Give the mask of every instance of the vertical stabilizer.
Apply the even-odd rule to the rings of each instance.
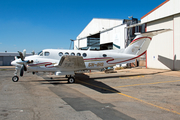
[[[144,33],[136,33],[137,36],[135,38],[129,45],[126,49],[125,47],[124,53],[126,54],[139,55],[137,56],[142,55],[146,52],[146,51],[152,39],[152,37],[156,35],[170,30],[171,29],[160,29],[162,30],[157,30]]]
[[[124,53],[128,54],[139,55],[145,52],[147,49],[149,45],[152,38],[148,36],[143,36],[142,34],[138,34],[135,38],[124,51]]]

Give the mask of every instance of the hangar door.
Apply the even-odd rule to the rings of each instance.
[[[14,60],[14,56],[6,56],[2,57],[3,59],[3,64],[1,65],[6,66],[11,66],[11,62]]]

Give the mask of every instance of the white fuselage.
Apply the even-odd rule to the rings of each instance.
[[[27,60],[33,60],[33,63],[27,65],[28,71],[70,71],[68,68],[67,70],[63,68],[63,69],[59,66],[60,67],[55,67],[56,63],[57,65],[61,59],[61,58],[63,55],[82,56],[85,64],[86,69],[91,70],[96,69],[100,69],[116,65],[116,64],[120,64],[130,62],[131,62],[137,57],[134,55],[126,54],[122,53],[118,53],[117,51],[112,52],[104,51],[93,51],[75,50],[71,50],[53,49],[45,49],[38,55],[29,56],[24,59]],[[12,65],[19,66],[22,64],[17,64],[18,62],[16,61],[20,61],[22,60],[18,59],[14,61],[13,60]],[[78,68],[77,70],[79,70]]]

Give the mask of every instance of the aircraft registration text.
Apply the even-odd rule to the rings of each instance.
[[[93,63],[89,63],[88,66],[89,67],[103,67],[104,65],[104,63],[102,62],[100,63],[96,63],[98,64]]]

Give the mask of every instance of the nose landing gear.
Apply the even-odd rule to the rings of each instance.
[[[12,79],[13,82],[18,82],[19,78],[18,76],[13,76]]]
[[[13,75],[12,80],[14,82],[18,82],[19,78],[17,75],[18,71],[18,67],[15,67],[14,77]]]

